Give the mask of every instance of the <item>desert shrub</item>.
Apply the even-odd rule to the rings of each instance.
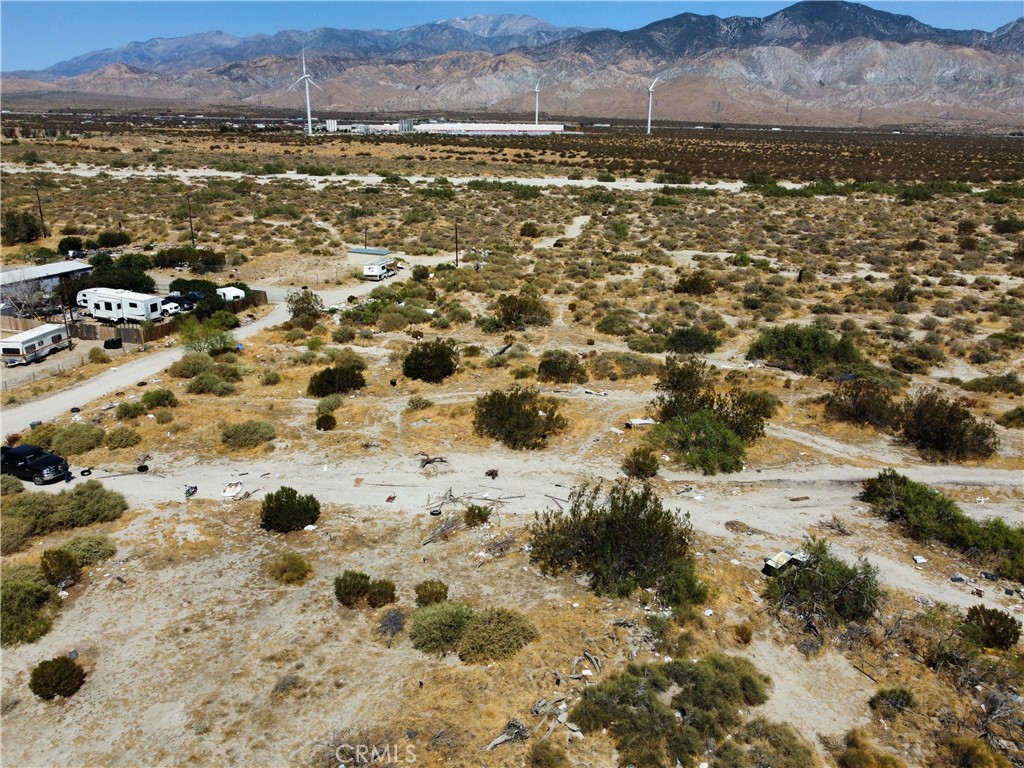
[[[1002,375],[981,377],[964,383],[960,386],[967,391],[976,392],[995,393],[999,392],[1016,395],[1024,395],[1024,384],[1015,373],[1009,373]]]
[[[20,515],[9,512],[9,507],[5,507],[4,511],[0,515],[0,553],[7,555],[24,549],[35,531],[35,521],[31,515]]]
[[[677,454],[679,459],[689,466],[700,470],[706,475],[714,475],[720,472],[728,473],[741,471],[744,465],[745,443],[717,414],[709,410],[700,410],[688,416],[675,419],[657,426],[655,434],[665,446]]]
[[[316,413],[320,415],[333,413],[336,410],[344,403],[344,399],[342,395],[335,393],[322,398],[318,402],[316,408]]]
[[[1004,757],[994,752],[986,742],[973,736],[957,736],[949,739],[943,745],[943,757],[949,760],[948,764],[954,768],[1012,768],[1012,763]]]
[[[714,333],[695,326],[677,327],[666,339],[666,349],[671,352],[689,354],[714,352],[722,343],[720,338]]]
[[[51,442],[51,450],[61,456],[69,456],[82,454],[94,449],[102,443],[105,433],[103,429],[90,423],[82,422],[67,425],[56,432]]]
[[[102,364],[110,363],[111,359],[109,355],[100,347],[95,347],[89,350],[88,359],[89,363]]]
[[[293,290],[288,293],[286,300],[290,314],[291,322],[295,325],[308,330],[314,326],[325,310],[322,298],[317,294],[307,290]]]
[[[31,429],[24,437],[22,442],[43,447],[43,448],[52,449],[52,441],[54,437],[60,429],[57,425],[52,423],[45,423]]]
[[[825,414],[829,419],[863,425],[873,426],[880,429],[889,429],[898,426],[900,415],[900,410],[888,388],[876,381],[865,379],[858,379],[839,383],[825,401]]]
[[[765,359],[773,365],[812,376],[829,363],[854,364],[862,359],[850,336],[844,335],[838,340],[827,330],[818,326],[800,326],[795,323],[781,328],[770,328],[762,331],[752,343],[747,353],[747,359]]]
[[[753,638],[753,626],[750,621],[744,621],[733,628],[734,635],[737,641],[744,645],[749,645]]]
[[[730,429],[746,443],[754,442],[763,436],[767,420],[775,414],[781,403],[778,397],[764,390],[753,390],[733,389],[728,392],[718,396],[715,403],[715,413],[725,424]]]
[[[529,752],[529,768],[566,768],[569,764],[565,750],[550,740],[535,741]]]
[[[216,362],[211,372],[227,382],[235,383],[242,380],[242,370],[240,366],[227,362]]]
[[[49,583],[59,588],[66,584],[72,584],[78,581],[81,576],[81,567],[72,554],[61,548],[46,549],[42,554],[40,564],[44,576]]]
[[[418,342],[406,355],[403,362],[403,372],[406,377],[432,383],[437,383],[454,374],[457,368],[458,360],[458,353],[454,341],[443,339],[436,339],[428,341]]]
[[[312,573],[312,568],[308,562],[300,553],[293,551],[287,551],[271,557],[266,566],[266,573],[278,583],[291,585],[304,582]]]
[[[322,397],[337,393],[341,394],[363,388],[366,384],[362,371],[365,366],[365,362],[361,367],[351,363],[333,366],[322,370],[311,376],[307,389],[307,394],[311,396]]]
[[[415,394],[414,396],[410,397],[406,406],[406,410],[412,412],[423,410],[432,406],[435,403],[427,398]]]
[[[982,605],[976,605],[969,608],[963,626],[964,635],[981,647],[1008,650],[1018,643],[1021,636],[1021,622],[1009,613]]]
[[[300,495],[291,487],[283,486],[276,491],[268,493],[261,506],[261,525],[263,529],[284,533],[304,528],[305,526],[314,524],[320,515],[320,503],[312,494]]]
[[[906,768],[906,764],[896,757],[880,751],[871,744],[867,736],[857,728],[847,733],[844,751],[838,755],[838,762],[839,768]]]
[[[704,270],[697,270],[697,271],[684,275],[679,279],[673,288],[674,293],[682,293],[692,295],[710,295],[715,293],[716,287],[714,282],[709,273]]]
[[[169,424],[174,420],[174,416],[171,410],[166,408],[161,408],[153,411],[154,418],[157,424],[162,425]]]
[[[274,425],[266,421],[254,420],[249,420],[235,425],[224,424],[221,429],[221,435],[222,443],[232,449],[241,449],[255,447],[274,439],[277,434]]]
[[[46,634],[52,626],[53,617],[59,608],[57,590],[47,582],[40,565],[5,565],[0,572],[0,645],[6,647],[22,643],[31,643]]]
[[[638,316],[637,311],[624,307],[621,307],[610,310],[595,326],[595,330],[601,333],[620,336],[628,336],[632,334],[634,330],[634,322]]]
[[[421,582],[415,586],[416,601],[416,605],[421,608],[432,604],[446,601],[448,597],[449,586],[440,580],[432,579]]]
[[[515,386],[506,391],[493,391],[477,399],[474,405],[474,430],[478,435],[491,437],[516,450],[542,448],[550,435],[563,430],[567,425],[565,418],[558,414],[558,402],[552,398],[541,397],[534,388],[523,389]]]
[[[475,527],[487,523],[490,517],[492,511],[491,507],[482,505],[470,504],[464,512],[464,522],[467,527]]]
[[[62,544],[60,548],[71,555],[80,566],[92,565],[112,557],[116,552],[116,547],[109,537],[99,534],[77,536]]]
[[[524,293],[516,295],[501,295],[497,301],[497,317],[504,329],[517,329],[521,330],[530,325],[545,326],[550,324],[552,318],[550,310],[542,300],[535,296]]]
[[[998,417],[996,423],[1005,428],[1024,428],[1024,406],[1017,406]]]
[[[366,598],[370,607],[378,608],[396,601],[396,588],[394,582],[386,579],[378,579],[370,582],[367,589]]]
[[[173,391],[166,389],[156,389],[144,393],[140,399],[142,404],[151,411],[157,408],[172,408],[178,406],[178,401]]]
[[[467,663],[481,663],[508,658],[514,655],[526,645],[538,638],[539,634],[533,624],[522,614],[513,610],[502,608],[488,608],[474,614],[467,623],[459,641],[457,649],[460,659]]]
[[[660,468],[660,464],[656,455],[648,448],[638,446],[633,449],[623,460],[620,466],[624,474],[628,477],[642,480],[649,479],[655,476]]]
[[[339,603],[349,608],[353,608],[368,596],[371,580],[368,574],[347,569],[341,576],[335,578],[334,585],[335,596]]]
[[[671,511],[664,508],[660,499],[648,485],[635,489],[618,485],[601,498],[599,487],[582,485],[573,489],[569,497],[569,510],[546,510],[529,528],[532,538],[531,559],[547,574],[568,571],[585,574],[594,593],[624,596],[639,588],[653,588],[662,591],[676,564],[687,559],[691,535],[689,520],[681,520]]]
[[[542,356],[537,369],[537,378],[541,381],[551,381],[561,383],[585,383],[588,377],[586,369],[578,355],[568,351],[559,349],[545,351]]]
[[[134,419],[142,416],[146,414],[147,410],[146,406],[141,401],[135,400],[118,403],[116,411],[116,418],[120,420],[129,419]]]
[[[630,379],[640,376],[656,375],[662,366],[658,361],[645,355],[629,352],[602,352],[590,360],[590,369],[594,378],[607,380]]]
[[[665,336],[661,334],[652,332],[641,332],[627,336],[626,343],[629,349],[635,352],[647,354],[656,354],[664,352],[666,348],[667,340]]]
[[[123,449],[137,445],[142,441],[142,436],[136,431],[127,427],[118,427],[106,433],[103,439],[103,445],[107,448],[113,450]]]
[[[208,370],[195,376],[186,387],[186,391],[192,394],[211,394],[221,397],[227,396],[233,394],[235,390],[234,385],[226,381],[211,370]]]
[[[8,496],[23,492],[25,487],[20,479],[12,475],[0,475],[0,496]]]
[[[469,606],[455,601],[444,601],[431,604],[419,609],[413,616],[409,636],[414,647],[422,652],[432,654],[444,654],[457,648],[467,625],[476,612]]]
[[[348,343],[355,339],[356,334],[356,330],[354,327],[347,325],[340,325],[332,333],[332,340],[337,343]]]
[[[922,391],[907,398],[904,402],[902,410],[902,435],[905,440],[915,446],[924,457],[945,461],[958,461],[990,457],[998,449],[999,441],[992,424],[978,420],[969,410],[959,403],[946,399],[935,389]]]
[[[71,696],[79,690],[85,681],[85,670],[68,656],[64,655],[40,662],[32,670],[29,682],[29,688],[37,696],[45,700],[51,700],[57,696],[66,698]]]
[[[261,376],[261,384],[265,386],[273,386],[281,382],[281,376],[279,372],[272,369],[270,369],[263,372]]]
[[[176,378],[193,379],[197,376],[205,372],[212,370],[214,362],[208,354],[194,352],[183,355],[182,358],[172,364],[168,369],[170,374]]]
[[[337,419],[332,413],[324,413],[317,415],[314,426],[317,431],[331,431],[335,429],[337,425]]]
[[[72,489],[62,491],[55,495],[41,493],[24,495],[40,497],[35,520],[35,533],[40,535],[56,530],[62,530],[102,522],[108,522],[118,519],[128,506],[127,502],[122,494],[104,488],[98,480],[89,480]],[[17,515],[18,510],[9,510]]]
[[[765,596],[779,606],[791,608],[804,615],[820,615],[827,621],[835,623],[846,621],[865,622],[877,612],[883,596],[877,577],[877,569],[861,557],[854,567],[832,554],[828,541],[812,538],[804,540],[803,550],[809,555],[805,564],[785,571],[770,581]]]
[[[904,687],[880,688],[869,700],[869,706],[874,710],[890,715],[914,709],[917,705],[916,699],[911,690]]]

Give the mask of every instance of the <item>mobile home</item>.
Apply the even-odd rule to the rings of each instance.
[[[2,348],[2,360],[4,365],[9,367],[20,364],[26,364],[45,357],[52,352],[70,347],[70,339],[65,326],[58,324],[45,324],[35,328],[21,332],[0,341]]]
[[[363,273],[365,278],[379,281],[396,274],[396,259],[391,257],[377,259],[363,266]]]
[[[159,297],[121,289],[91,288],[79,292],[77,296],[78,306],[89,311],[94,318],[113,322],[126,321],[134,322],[157,321],[161,318],[162,303]]]

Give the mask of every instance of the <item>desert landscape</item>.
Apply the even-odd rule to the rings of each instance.
[[[87,765],[381,765],[1023,766],[1020,639],[1024,576],[1021,346],[1024,342],[1024,161],[1016,138],[746,131],[534,137],[332,137],[36,115],[6,118],[1,161],[4,213],[45,211],[47,235],[3,246],[4,267],[62,261],[69,245],[123,232],[129,241],[93,258],[100,274],[129,282],[149,277],[155,293],[234,284],[267,298],[235,315],[218,304],[156,341],[106,351],[97,340],[3,372],[4,445],[41,444],[69,458],[72,480],[39,487],[3,476],[3,764],[12,766]],[[85,675],[71,695],[43,698],[29,685],[41,661],[72,658]],[[387,249],[404,267],[383,282],[363,280],[358,246]],[[803,550],[811,559],[766,574],[766,559]]]

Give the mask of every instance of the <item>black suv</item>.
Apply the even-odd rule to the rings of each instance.
[[[0,472],[13,475],[22,479],[30,480],[38,486],[59,479],[63,479],[68,469],[68,464],[66,460],[38,446],[25,444],[12,447],[0,447]]]

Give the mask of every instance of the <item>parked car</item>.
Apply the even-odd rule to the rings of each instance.
[[[172,300],[164,299],[162,302],[162,306],[161,313],[164,317],[168,317],[180,313],[182,308],[179,304]]]
[[[0,447],[0,472],[13,475],[24,480],[31,480],[35,485],[40,485],[63,478],[68,469],[68,463],[65,459],[38,446],[24,444],[11,447]]]

